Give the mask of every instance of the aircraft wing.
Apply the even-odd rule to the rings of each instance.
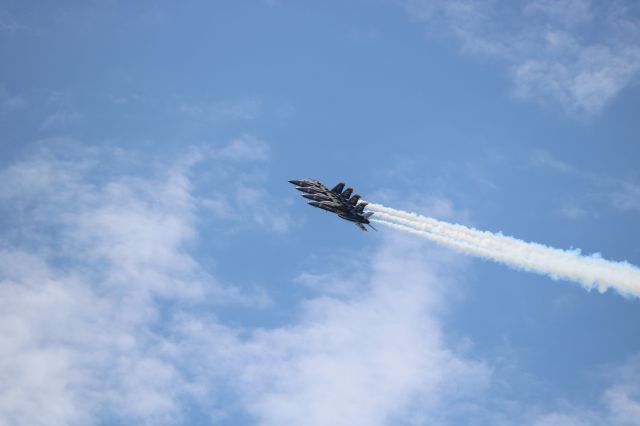
[[[316,192],[310,196],[305,196],[305,198],[311,199],[315,201],[318,201],[324,204],[331,205],[335,207],[339,207],[340,210],[347,210],[351,207],[347,205],[343,197],[336,193],[323,186],[322,188],[318,188]]]

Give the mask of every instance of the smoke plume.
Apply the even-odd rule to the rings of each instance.
[[[462,225],[452,224],[412,213],[400,211],[377,204],[371,203],[367,207],[376,214],[371,220],[389,227],[430,240],[468,254],[502,263],[515,268],[549,276],[553,279],[563,279],[577,282],[588,289],[597,288],[601,293],[611,287],[625,296],[640,297],[640,268],[625,262],[613,262],[604,259],[597,254],[586,256],[582,255],[579,249],[573,250],[562,250],[535,243],[527,242],[511,237],[484,231],[476,230]]]

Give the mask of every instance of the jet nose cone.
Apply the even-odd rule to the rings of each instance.
[[[294,185],[299,186],[303,186],[304,184],[304,182],[299,180],[289,180],[288,182]]]

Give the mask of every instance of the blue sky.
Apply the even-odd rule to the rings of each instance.
[[[611,291],[603,293],[470,257],[388,229],[370,234],[305,205],[286,180],[315,177],[330,185],[344,180],[370,201],[532,241],[640,265],[640,212],[639,135],[640,11],[632,1],[546,0],[516,1],[420,0],[296,2],[284,0],[252,1],[112,2],[0,2],[0,322],[0,423],[27,425],[213,424],[228,425],[639,425],[640,413],[640,302]]]

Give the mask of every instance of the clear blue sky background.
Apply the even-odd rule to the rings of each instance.
[[[297,2],[284,0],[254,1],[125,2],[126,1],[0,2],[0,423],[22,425],[216,424],[227,425],[640,425],[640,302],[610,291],[603,294],[459,254],[387,229],[368,234],[321,211],[309,208],[286,181],[293,178],[318,178],[330,186],[344,180],[368,200],[560,248],[573,248],[640,265],[640,119],[640,12],[634,1],[544,0],[516,1],[418,0]]]

